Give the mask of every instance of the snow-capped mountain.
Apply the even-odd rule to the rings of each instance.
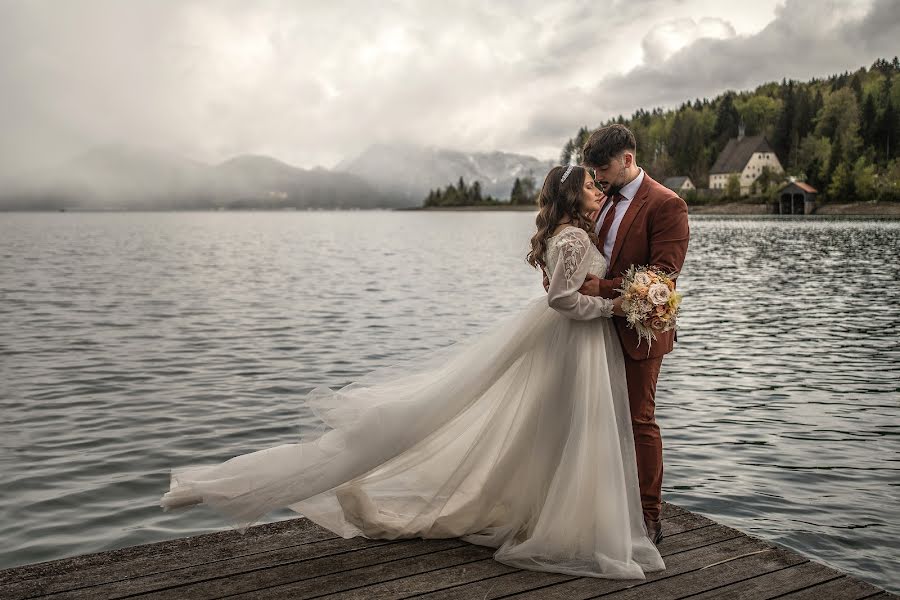
[[[377,188],[380,192],[404,199],[412,206],[418,206],[430,190],[456,183],[461,176],[468,184],[479,180],[484,193],[503,199],[509,198],[514,180],[518,177],[532,176],[539,186],[546,173],[553,165],[553,161],[544,161],[525,155],[501,152],[467,153],[439,148],[400,144],[378,144],[369,147],[357,157],[342,162],[334,169],[357,175]]]

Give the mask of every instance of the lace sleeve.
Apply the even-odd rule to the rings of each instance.
[[[580,229],[572,227],[563,232],[554,242],[558,256],[550,276],[550,285],[548,291],[548,305],[565,316],[578,320],[588,320],[601,317],[608,318],[613,317],[613,301],[602,297],[586,296],[578,291],[586,279],[590,262],[589,255],[592,243],[587,233]]]

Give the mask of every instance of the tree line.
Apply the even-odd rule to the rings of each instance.
[[[536,182],[532,176],[515,179],[511,190],[509,202],[502,201],[494,198],[490,195],[483,195],[480,182],[476,181],[470,184],[465,183],[464,177],[460,177],[456,185],[451,184],[442,189],[434,189],[429,192],[424,201],[424,207],[484,206],[513,204],[518,205],[535,204],[537,200]]]
[[[697,99],[673,109],[638,110],[628,119],[621,116],[601,124],[621,123],[629,127],[637,138],[639,163],[656,179],[684,175],[690,176],[697,187],[707,187],[710,169],[729,139],[737,137],[742,125],[747,136],[765,135],[786,171],[783,177],[771,172],[757,186],[759,195],[774,194],[786,176],[793,176],[814,186],[825,200],[861,200],[900,201],[900,62],[895,56],[892,61],[878,59],[870,67],[805,82],[790,80],[768,83],[748,92],[727,91],[713,99]],[[563,147],[560,158],[561,164],[567,164],[573,155],[580,162],[582,147],[592,130],[582,127]]]

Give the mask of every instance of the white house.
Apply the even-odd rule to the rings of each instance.
[[[696,189],[696,187],[688,176],[678,176],[676,177],[668,177],[663,182],[664,186],[678,193],[682,193]]]
[[[783,169],[773,149],[763,135],[746,137],[741,136],[729,140],[710,171],[709,188],[723,190],[727,188],[729,178],[733,175],[738,176],[742,196],[748,194],[752,185],[762,172],[763,167],[768,167],[772,173],[783,173]]]

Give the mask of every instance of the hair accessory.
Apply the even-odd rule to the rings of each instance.
[[[559,183],[563,183],[571,173],[575,166],[574,164],[570,164],[562,176]]]

